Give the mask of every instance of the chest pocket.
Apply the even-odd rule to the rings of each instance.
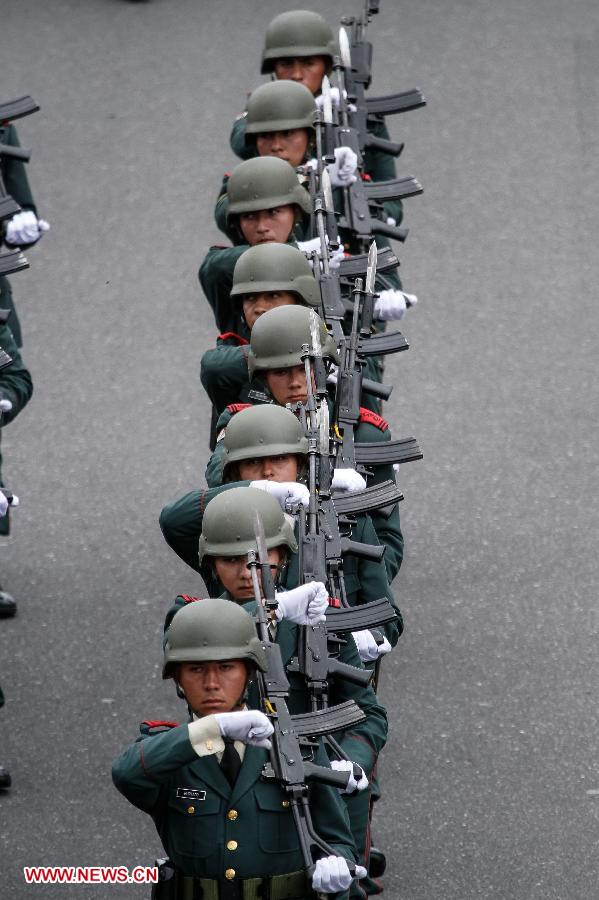
[[[277,853],[297,851],[299,854],[299,841],[291,808],[288,804],[284,794],[276,785],[266,784],[259,784],[256,789],[256,801],[258,809],[258,840],[260,849],[267,853]]]
[[[187,856],[206,857],[217,851],[219,843],[222,839],[224,800],[212,790],[207,788],[204,799],[194,799],[176,796],[177,788],[173,786],[170,793],[167,810],[167,820],[165,824],[164,837],[168,844],[169,852],[175,855]]]

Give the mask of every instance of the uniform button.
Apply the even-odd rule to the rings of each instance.
[[[238,842],[234,840],[231,840],[227,842],[226,846],[229,851],[233,851],[237,849],[238,845]]]
[[[189,806],[187,810],[188,814],[193,814],[195,811],[195,807],[193,806]]]
[[[238,811],[234,809],[230,809],[227,814],[227,818],[231,821],[235,821],[238,817]]]
[[[206,746],[207,750],[212,751],[213,749],[213,745],[212,741],[208,740],[207,742],[206,740]]]
[[[282,807],[285,808],[289,808],[290,804],[291,803],[287,800],[283,800],[285,801],[282,801]]]
[[[236,873],[234,869],[230,868],[225,871],[225,877],[229,880],[233,880],[235,877]]]

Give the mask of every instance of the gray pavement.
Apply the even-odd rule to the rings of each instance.
[[[396,586],[406,621],[406,634],[385,667],[383,690],[393,728],[380,768],[384,795],[376,815],[376,841],[390,855],[385,895],[410,900],[589,900],[597,896],[599,783],[597,740],[598,429],[596,371],[599,205],[599,8],[594,0],[384,2],[372,29],[377,94],[419,85],[430,99],[428,108],[391,121],[393,136],[407,141],[399,171],[419,176],[426,194],[405,205],[412,235],[401,252],[404,287],[421,298],[403,327],[412,348],[388,364],[396,388],[386,412],[396,434],[418,436],[426,459],[402,470],[407,557]],[[213,343],[215,330],[195,276],[208,245],[221,240],[212,221],[212,204],[223,172],[235,163],[227,143],[230,122],[260,79],[257,62],[264,26],[290,2],[63,0],[0,0],[0,41],[3,99],[31,92],[43,110],[19,126],[22,143],[35,149],[29,171],[40,211],[53,229],[29,255],[32,269],[12,279],[25,334],[24,354],[35,379],[35,399],[3,437],[7,481],[22,498],[11,538],[0,547],[2,581],[20,600],[19,617],[0,625],[0,672],[8,703],[0,713],[0,761],[11,768],[15,788],[0,798],[1,896],[142,898],[150,891],[134,887],[24,887],[22,865],[147,864],[161,851],[153,826],[117,794],[110,783],[110,763],[144,718],[181,717],[184,711],[158,675],[161,621],[170,597],[203,590],[199,579],[172,555],[162,540],[156,521],[162,504],[202,481],[209,410],[197,378],[200,354]],[[319,6],[331,22],[360,8],[356,0]]]

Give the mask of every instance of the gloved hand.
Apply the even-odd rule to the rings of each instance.
[[[346,859],[342,857],[330,856],[317,860],[312,880],[312,887],[316,892],[329,893],[335,893],[346,890],[353,880]],[[367,875],[365,867],[355,865],[355,878],[359,880]]]
[[[394,227],[398,224],[395,218],[391,216],[388,216],[385,223],[391,226]]]
[[[339,88],[335,86],[330,86],[330,96],[333,109],[334,108],[338,108],[340,100],[340,93]],[[315,102],[319,109],[323,110],[324,104],[324,98],[322,94],[315,97]],[[347,100],[347,93],[348,92],[344,91],[344,96]]]
[[[366,481],[361,474],[352,468],[345,468],[341,469],[335,468],[331,484],[332,489],[351,493],[362,490],[366,488]]]
[[[351,148],[347,147],[337,147],[334,152],[335,154],[335,163],[327,165],[327,168],[332,186],[337,187],[346,187],[355,182],[357,177],[355,173],[357,168],[358,160],[357,156]]]
[[[297,482],[277,482],[269,480],[257,480],[250,482],[250,487],[265,491],[275,497],[284,511],[286,511],[287,507],[295,504],[300,503],[307,508],[309,504],[309,489],[304,485]]]
[[[343,794],[352,794],[357,791],[359,792],[367,788],[369,783],[367,776],[359,765],[354,763],[350,760],[333,760],[331,763],[331,768],[336,771],[342,771],[351,773],[346,788],[339,791]],[[356,766],[360,770],[361,776],[357,782],[354,776],[354,769]]]
[[[214,717],[217,722],[223,738],[227,738],[267,749],[271,748],[271,743],[268,737],[273,733],[274,729],[271,723],[265,714],[257,710],[242,710],[234,712],[215,714]]]
[[[325,614],[328,607],[328,591],[322,582],[311,582],[288,591],[276,592],[277,605],[276,616],[278,620],[287,619],[297,624],[304,625],[312,625],[325,621]]]
[[[13,407],[12,401],[6,398],[0,398],[0,412],[10,412]]]
[[[320,238],[315,238],[304,241],[298,241],[297,244],[299,249],[307,256],[316,252],[320,258],[321,254],[321,243]],[[341,261],[345,256],[345,249],[341,246],[335,250],[329,249],[329,267],[334,270],[338,268]],[[313,259],[311,257],[308,262],[313,263]]]
[[[297,246],[303,253],[307,255],[314,252],[320,252],[321,246],[321,242],[319,237],[303,241],[297,241]]]
[[[338,379],[338,374],[339,370],[337,365],[333,363],[330,366],[329,370],[327,374],[326,383],[329,384],[337,385]]]
[[[368,662],[373,661],[390,652],[393,648],[385,636],[381,645],[378,645],[372,633],[368,630],[363,630],[351,633],[356,644],[360,658],[364,662]]]
[[[329,257],[329,267],[332,271],[338,269],[341,262],[345,257],[345,250],[343,246],[339,246],[336,250],[330,250]]]
[[[374,306],[374,317],[382,321],[397,321],[402,319],[406,312],[407,308],[414,305],[418,302],[416,296],[412,295],[396,289],[387,289],[380,292],[379,296],[376,300]]]
[[[15,214],[6,225],[5,243],[18,246],[34,243],[50,228],[49,223],[42,219],[38,219],[33,211],[27,210]]]

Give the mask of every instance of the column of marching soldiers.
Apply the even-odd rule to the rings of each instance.
[[[39,108],[29,95],[13,101],[0,102],[0,248],[0,362],[0,439],[4,428],[21,412],[32,396],[33,386],[31,375],[24,363],[20,351],[22,344],[21,326],[14,304],[11,285],[7,276],[29,268],[27,260],[22,252],[22,248],[32,247],[49,228],[49,224],[39,217],[26,173],[26,164],[30,158],[30,151],[21,147],[14,121],[37,111]],[[0,536],[7,536],[10,531],[10,511],[18,506],[18,496],[6,487],[0,471]],[[0,587],[0,618],[10,618],[16,614],[17,604],[12,595]],[[0,790],[11,786],[11,776],[0,758]],[[0,706],[4,705],[4,696],[0,686]],[[0,453],[0,470],[3,463]]]
[[[213,405],[206,484],[164,507],[159,520],[167,544],[202,577],[207,589],[200,598],[180,594],[165,615],[162,677],[171,679],[190,716],[184,724],[147,720],[137,739],[113,764],[113,782],[128,800],[153,818],[166,853],[152,897],[239,900],[299,898],[321,893],[362,897],[383,891],[384,853],[371,844],[373,808],[380,793],[376,764],[388,733],[387,714],[376,693],[380,672],[404,627],[391,587],[404,557],[396,473],[400,465],[422,457],[414,438],[392,439],[381,408],[392,392],[384,377],[385,356],[408,349],[404,335],[386,325],[401,319],[417,297],[403,291],[390,239],[405,241],[402,201],[423,191],[415,177],[397,177],[394,161],[404,146],[390,141],[384,117],[425,105],[419,89],[381,97],[368,96],[373,55],[366,28],[379,3],[368,0],[360,16],[346,18],[337,36],[320,14],[303,10],[280,14],[267,26],[261,70],[273,79],[255,89],[231,133],[231,147],[242,160],[224,179],[215,210],[216,223],[232,245],[211,247],[198,273],[219,332],[215,347],[201,358],[201,381]]]

